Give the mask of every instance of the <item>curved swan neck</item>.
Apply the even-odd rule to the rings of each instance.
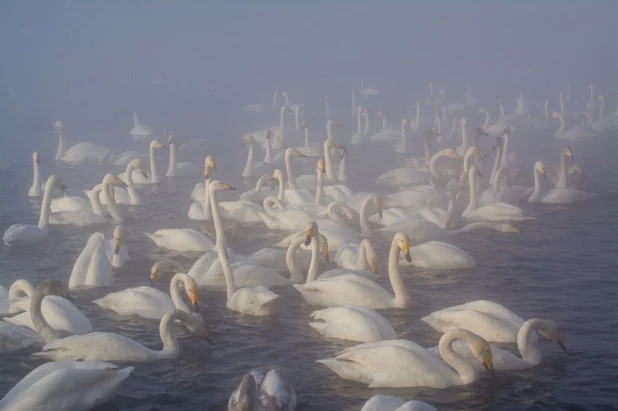
[[[556,185],[556,188],[566,188],[568,184],[568,171],[566,161],[566,154],[563,149],[562,151],[561,149],[560,164],[560,172],[559,179]]]
[[[14,300],[25,297],[31,297],[35,294],[35,290],[31,283],[24,279],[20,279],[13,282],[9,289],[8,296],[9,301]]]
[[[469,204],[467,210],[472,211],[476,209],[478,205],[476,190],[476,167],[471,167],[469,171],[469,181],[470,189]]]
[[[496,150],[496,154],[492,171],[490,178],[490,184],[493,184],[495,180],[496,176],[496,174],[500,168],[501,159],[502,147],[501,145],[497,145]]]
[[[172,278],[170,284],[170,294],[175,307],[178,309],[188,313],[192,312],[183,300],[180,292],[179,285],[182,282],[184,286],[190,281],[187,274],[177,273]],[[185,286],[185,290],[187,287]]]
[[[605,99],[603,98],[600,99],[601,102],[600,107],[599,118],[600,120],[604,120],[604,109]]]
[[[169,143],[169,149],[170,153],[169,160],[169,167],[167,172],[167,176],[175,176],[177,171],[176,147],[176,145],[173,140]]]
[[[452,342],[456,340],[462,340],[469,343],[473,334],[466,330],[458,329],[453,329],[444,334],[441,338],[439,344],[439,351],[444,362],[454,369],[458,374],[463,384],[467,384],[478,379],[478,372],[460,355],[452,349]]]
[[[339,167],[338,180],[341,181],[346,181],[347,179],[346,167],[347,163],[347,153],[346,149],[343,149],[341,154],[341,158]]]
[[[502,176],[506,176],[506,172],[509,170],[505,167],[503,167],[496,171],[495,178],[493,181],[493,191],[496,195],[500,190],[500,180]]]
[[[53,175],[48,178],[45,188],[42,202],[39,222],[38,227],[46,233],[47,233],[49,219],[51,199],[51,193],[54,187],[54,183],[57,178]]]
[[[277,199],[282,202],[284,199],[284,187],[283,178],[280,174],[277,178],[279,187],[278,188],[278,192]]]
[[[439,178],[437,170],[436,165],[437,160],[442,157],[446,157],[448,155],[447,153],[448,149],[444,149],[434,154],[429,162],[429,166],[430,174],[435,178]]]
[[[249,143],[248,155],[246,165],[242,173],[243,178],[244,177],[251,177],[254,164],[254,154],[255,146],[254,142],[250,142],[252,143]]]
[[[533,170],[534,172],[534,177],[535,183],[533,192],[530,197],[530,199],[534,199],[538,198],[541,194],[542,190],[541,183],[541,175],[539,171],[538,171],[536,167],[535,166]]]
[[[297,188],[291,165],[291,160],[292,150],[288,149],[285,154],[285,158],[286,172],[288,181],[288,185],[290,189],[296,190]]]
[[[33,178],[32,190],[34,191],[34,196],[40,196],[41,194],[40,170],[40,166],[38,162],[33,157],[33,165],[34,169]]]
[[[395,238],[394,238],[390,249],[388,266],[390,282],[394,293],[394,302],[393,306],[399,308],[404,308],[410,305],[410,297],[400,274],[399,265],[399,252],[400,250]]]
[[[368,215],[368,210],[369,204],[374,201],[374,196],[370,195],[365,198],[362,203],[359,213],[359,222],[361,230],[361,234],[364,236],[369,237],[373,234],[373,230],[371,228],[369,224]]]
[[[89,194],[90,203],[94,213],[104,218],[104,213],[102,205],[99,196],[103,189],[101,184],[99,184],[94,187]]]
[[[150,350],[159,357],[164,358],[177,358],[180,354],[180,346],[176,338],[173,334],[171,330],[175,320],[178,319],[184,323],[191,321],[189,316],[193,315],[180,310],[171,310],[164,314],[161,320],[159,329],[160,335],[163,345],[163,349],[159,351]]]
[[[327,137],[329,140],[333,140],[333,132],[332,128],[333,126],[333,122],[332,120],[328,120],[327,123]]]
[[[504,107],[502,103],[499,103],[500,115],[499,120],[498,118],[497,123],[501,123],[503,120],[505,116],[505,114]]]
[[[46,295],[38,286],[31,298],[30,303],[30,316],[35,329],[47,344],[61,337],[57,333],[46,321],[42,313],[41,306],[42,302]]]
[[[107,204],[109,212],[112,217],[112,221],[116,224],[121,224],[125,221],[122,215],[118,210],[117,205],[115,201],[110,194],[110,185],[111,184],[105,183],[102,184],[103,190],[103,194]]]
[[[486,116],[486,118],[483,124],[482,129],[486,129],[490,124],[490,114],[488,110],[484,110],[484,112]]]
[[[226,281],[227,301],[231,299],[237,290],[233,274],[227,255],[227,244],[217,202],[216,199],[217,187],[210,185],[208,194],[210,198],[211,207],[212,211],[212,215],[216,233],[216,246],[221,265],[223,270]]]
[[[356,270],[362,270],[362,271],[370,269],[368,262],[367,252],[367,248],[371,245],[368,244],[370,244],[368,239],[363,239],[360,244],[359,248],[359,252],[356,265]]]
[[[152,183],[158,183],[159,181],[159,177],[157,172],[156,165],[154,157],[154,147],[150,144],[149,153],[150,166],[151,172],[151,176],[150,178]]]
[[[325,164],[326,174],[326,178],[330,180],[334,180],[336,179],[333,167],[332,160],[330,153],[330,147],[331,141],[327,139],[324,143],[323,147],[324,151]]]
[[[62,131],[58,136],[59,139],[57,152],[55,158],[57,160],[61,160],[64,156],[65,152],[64,143],[64,136]]]
[[[296,263],[296,252],[300,245],[305,242],[306,236],[304,233],[302,233],[292,240],[292,241],[288,247],[286,254],[286,262],[288,269],[290,273],[290,278],[292,282],[297,283],[303,283],[303,275],[301,271],[297,268]]]
[[[415,125],[417,129],[419,128],[420,124],[420,104],[417,104],[416,114],[415,121]]]
[[[544,325],[545,321],[535,318],[528,320],[521,326],[517,336],[517,345],[523,360],[534,365],[539,364],[542,360],[542,354],[531,341],[531,334],[534,330],[538,329]]]

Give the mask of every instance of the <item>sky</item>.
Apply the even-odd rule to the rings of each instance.
[[[462,101],[469,80],[480,100],[500,97],[511,102],[521,91],[538,106],[546,97],[555,98],[572,81],[574,98],[584,102],[588,97],[588,83],[610,95],[618,91],[618,2],[601,0],[583,1],[219,1],[25,1],[7,0],[0,2],[0,97],[4,106],[11,92],[32,118],[44,125],[58,117],[90,122],[94,127],[128,119],[134,109],[144,113],[151,123],[182,127],[171,119],[164,121],[160,118],[176,110],[183,124],[202,115],[213,121],[233,123],[232,116],[221,116],[222,112],[233,112],[248,103],[268,103],[275,88],[288,91],[291,100],[319,106],[326,92],[334,105],[349,105],[351,90],[360,88],[360,80],[389,96],[412,104],[426,95],[428,81],[445,90],[451,101]],[[162,74],[163,86],[152,85],[151,80]],[[216,113],[209,118],[205,111]]]

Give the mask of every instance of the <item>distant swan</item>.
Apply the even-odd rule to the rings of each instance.
[[[59,141],[58,149],[55,159],[62,162],[67,163],[77,164],[92,161],[98,161],[99,158],[106,154],[109,150],[108,148],[89,142],[85,142],[74,145],[67,150],[65,150],[64,141],[64,128],[62,122],[56,121],[53,125],[53,134],[58,135]]]
[[[176,146],[174,137],[171,133],[168,137],[169,149],[170,153],[169,162],[169,167],[166,176],[170,177],[179,176],[191,176],[199,174],[200,171],[198,166],[194,163],[190,162],[185,162],[177,163],[176,154]]]
[[[365,81],[361,80],[361,94],[366,95],[377,95],[380,93],[379,90],[371,88],[367,88],[367,90],[364,86],[364,82]]]
[[[160,183],[160,177],[158,173],[154,157],[154,149],[159,148],[168,149],[157,140],[153,140],[149,145],[150,171],[150,177],[145,177],[140,171],[134,170],[132,172],[132,177],[135,184],[155,184]],[[126,173],[119,174],[119,177],[123,180],[127,180]]]
[[[140,125],[140,123],[138,117],[137,112],[134,112],[133,115],[134,125],[130,133],[133,137],[136,137],[140,139],[144,139],[152,135],[152,129],[149,127],[144,126]]]

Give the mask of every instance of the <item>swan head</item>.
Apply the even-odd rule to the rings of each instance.
[[[318,224],[313,221],[311,221],[307,223],[305,228],[306,240],[304,244],[305,246],[309,246],[313,238],[313,237],[318,230],[318,226],[316,225]]]
[[[556,111],[552,113],[551,118],[554,119],[560,118],[561,114]]]
[[[325,164],[324,160],[320,159],[317,163],[317,169],[321,172],[323,172],[325,169]]]
[[[115,185],[123,187],[128,187],[126,183],[121,179],[119,177],[115,176],[111,173],[107,173],[109,174],[106,174],[102,182],[104,184],[111,185]]]
[[[448,148],[442,151],[442,152],[445,156],[450,157],[458,161],[460,161],[460,157],[459,156],[454,149],[450,148]]]
[[[183,322],[189,331],[198,336],[202,337],[211,344],[213,343],[209,336],[209,332],[206,326],[205,326],[203,318],[201,317],[199,313],[193,313],[188,316],[185,322],[183,319]]]
[[[150,144],[150,147],[155,148],[160,148],[167,149],[164,145],[157,140],[153,140]]]
[[[168,138],[168,142],[169,144],[173,144],[174,142],[174,138],[173,134],[169,134]]]
[[[475,147],[474,147],[476,155],[482,160],[487,161],[487,156],[484,152],[479,149]]]
[[[125,231],[125,229],[123,225],[117,225],[114,230],[113,234],[114,242],[114,251],[115,255],[119,255],[120,254],[122,239],[124,235]]]
[[[264,133],[265,138],[267,139],[271,139],[272,135],[271,131],[269,130],[271,129],[266,129]]]
[[[536,321],[536,329],[545,337],[556,342],[565,352],[566,348],[563,342],[560,331],[558,327],[555,322],[548,320],[535,319],[527,321]]]
[[[534,169],[540,173],[544,178],[547,178],[544,165],[541,161],[537,161],[535,164]]]
[[[466,118],[464,117],[462,117],[461,121],[461,125],[463,126],[467,126],[468,122]]]
[[[41,293],[44,295],[54,295],[62,297],[72,301],[72,297],[70,296],[68,288],[59,282],[55,280],[45,280],[39,284],[36,288],[35,293]]]
[[[271,176],[271,179],[275,180],[276,179],[283,179],[283,173],[281,169],[278,168],[274,170]]]
[[[245,137],[243,143],[243,145],[250,145],[255,143],[255,139],[252,135],[248,135],[250,136]]]
[[[295,157],[307,157],[303,154],[298,150],[294,148],[288,148],[286,151],[286,155],[292,156]]]
[[[469,170],[470,177],[476,176],[483,177],[483,175],[478,166],[474,165],[472,165]]]
[[[359,114],[363,114],[364,113],[364,109],[360,106],[357,107],[357,111]]]
[[[63,128],[63,123],[60,121],[55,121],[52,126],[52,128]]]
[[[604,99],[603,95],[598,95],[596,99],[602,101],[600,100],[604,100]]]
[[[307,123],[305,122],[307,121],[303,121],[301,124],[301,129],[307,129],[309,128]]]
[[[562,151],[570,160],[574,161],[575,159],[572,153],[571,149],[569,145],[567,145],[563,147]]]
[[[212,155],[207,155],[205,159],[205,168],[217,169],[214,161],[212,157]]]
[[[469,331],[465,330],[458,330],[461,332],[468,335],[467,341],[469,345],[470,349],[476,359],[477,358],[481,362],[486,370],[493,372],[493,359],[491,351],[489,344],[486,340],[479,336]]]
[[[511,132],[511,131],[510,127],[506,127],[503,131],[503,135],[508,136],[510,136]]]
[[[480,107],[479,109],[479,113],[483,113],[487,111],[486,110],[485,107]]]
[[[412,260],[409,249],[409,244],[410,242],[408,234],[404,232],[398,232],[393,239],[393,244],[397,246],[403,253],[406,261],[411,262]]]
[[[184,271],[184,270],[181,264],[173,260],[169,259],[165,259],[157,262],[151,267],[150,273],[150,277],[151,285],[154,285],[158,279],[160,275],[168,272],[179,273]]]
[[[32,158],[33,156],[33,161],[38,164],[40,164],[40,161],[38,152],[34,152]]]
[[[417,101],[416,106],[417,109],[420,109],[421,103],[420,101]]]
[[[229,185],[218,180],[212,180],[210,186],[210,190],[215,192],[221,190],[235,190],[235,188]]]
[[[408,126],[409,124],[409,120],[408,122],[407,118],[404,118],[402,121],[402,125],[404,126]]]

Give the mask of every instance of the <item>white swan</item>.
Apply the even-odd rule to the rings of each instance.
[[[490,115],[489,111],[484,107],[479,108],[479,113],[485,113],[486,117],[481,129],[490,135],[501,135],[505,129],[510,126],[505,123],[499,123],[491,124]]]
[[[587,103],[585,107],[585,111],[592,113],[594,112],[595,108],[594,86],[591,84],[587,87],[590,91],[590,99],[588,103]]]
[[[134,112],[133,115],[134,125],[130,133],[133,137],[138,137],[136,138],[143,139],[148,137],[152,135],[152,130],[150,127],[142,126],[139,121],[137,113],[138,112]]]
[[[470,196],[469,204],[463,212],[462,217],[469,221],[490,221],[497,222],[520,221],[534,219],[534,217],[526,216],[524,211],[519,207],[506,203],[501,202],[478,206],[476,186],[476,176],[481,174],[476,165],[471,165],[469,172]]]
[[[228,411],[292,411],[296,410],[297,398],[296,394],[283,371],[273,367],[262,367],[251,371],[250,373],[245,375],[238,386],[232,394],[228,402]]]
[[[369,140],[373,142],[395,141],[402,138],[402,129],[387,128],[387,120],[381,109],[378,114],[379,118],[382,123],[382,127],[380,131],[373,135],[369,137]]]
[[[28,192],[28,197],[41,197],[43,192],[45,189],[45,184],[41,184],[40,171],[40,157],[38,153],[34,152],[32,156],[33,162],[33,182]],[[54,189],[52,193],[54,197],[60,196],[63,194],[62,190]]]
[[[274,180],[272,180],[272,173],[266,173],[261,176],[258,180],[254,189],[249,190],[245,192],[240,195],[239,200],[255,201],[261,203],[263,202],[265,198],[271,195],[275,188],[273,184]]]
[[[136,170],[145,178],[147,178],[147,174],[141,159],[132,159],[126,167],[124,175],[126,186],[126,188],[120,185],[113,186],[113,199],[117,204],[140,205],[143,203],[142,196],[136,188],[133,181],[133,171]],[[99,199],[103,205],[107,205],[106,196],[101,192],[99,195]],[[84,191],[85,194],[89,196],[89,191]]]
[[[358,244],[347,244],[340,248],[335,255],[334,261],[339,267],[344,269],[365,271],[369,270],[374,273],[377,271],[377,255],[373,246],[369,239],[364,239]]]
[[[437,331],[444,333],[451,329],[458,328],[462,328],[473,332],[488,341],[493,342],[516,342],[518,333],[521,327],[525,323],[523,319],[507,308],[495,302],[484,300],[478,300],[436,311],[421,319]],[[534,343],[536,340],[536,334],[532,337]]]
[[[0,321],[0,354],[7,354],[34,347],[41,348],[45,343],[35,330],[21,325],[17,325],[4,321]]]
[[[11,304],[15,310],[23,310],[24,312],[12,317],[4,318],[5,321],[14,325],[28,327],[29,329],[36,330],[36,324],[44,322],[51,330],[73,334],[84,334],[92,331],[93,327],[89,319],[76,307],[70,301],[63,297],[69,294],[64,291],[64,286],[60,289],[55,289],[55,284],[51,286],[41,283],[39,291],[33,289],[32,285],[25,280],[18,280],[11,286],[11,291],[14,295],[20,292],[25,292],[27,297],[17,300]]]
[[[534,166],[534,172],[535,184],[534,189],[528,200],[530,202],[538,202],[560,204],[570,204],[588,200],[595,195],[595,194],[584,191],[566,187],[561,188],[557,187],[544,192],[542,191],[541,182],[541,176],[546,178],[545,167],[541,161],[537,161]]]
[[[162,359],[177,359],[180,355],[180,346],[176,338],[171,332],[171,327],[176,319],[180,320],[190,332],[205,339],[210,342],[208,331],[201,316],[174,309],[169,311],[162,317],[159,329],[163,347],[162,351],[155,351],[131,339],[114,333],[98,332],[58,339],[45,345],[43,351],[31,355],[36,358],[45,358],[56,361],[91,360],[129,362],[151,362]]]
[[[304,131],[304,145],[301,147],[297,147],[297,150],[301,152],[304,156],[309,157],[317,157],[322,155],[322,146],[318,143],[311,143],[309,135],[309,125],[305,122],[301,123],[301,127]]]
[[[599,116],[599,120],[592,122],[591,126],[593,130],[597,132],[611,130],[618,128],[618,115],[610,115],[606,117],[604,114],[604,110],[605,100],[603,95],[600,95],[596,98],[601,101],[600,108]]]
[[[133,182],[136,184],[157,184],[161,182],[160,177],[158,173],[154,156],[154,149],[159,148],[168,149],[157,140],[152,140],[149,146],[150,170],[150,177],[144,177],[141,171],[133,170],[132,173]],[[119,174],[119,177],[123,180],[127,180],[126,173]]]
[[[170,271],[177,273],[171,278],[169,295],[153,287],[143,286],[131,288],[109,294],[92,302],[104,309],[113,311],[124,316],[136,315],[145,318],[159,320],[170,310],[177,309],[188,313],[199,312],[199,305],[197,296],[198,286],[194,279],[186,274],[182,273],[183,269],[180,264],[172,260],[161,260],[153,265],[150,274],[151,284],[155,283],[161,274]],[[181,296],[179,286],[181,282],[194,310],[192,310],[186,305]]]
[[[416,106],[416,115],[414,119],[415,120],[410,121],[410,129],[413,131],[417,132],[421,130],[422,121],[420,117],[420,108],[421,104],[420,101],[417,101]]]
[[[446,270],[449,269],[458,269],[473,268],[478,265],[476,261],[471,255],[457,247],[447,243],[436,241],[432,241],[412,247],[409,250],[412,261],[408,263],[402,259],[399,264],[403,266],[408,265],[425,268]]]
[[[171,134],[169,134],[168,139],[170,156],[169,159],[169,167],[166,176],[170,177],[179,176],[193,176],[199,174],[200,170],[198,166],[194,163],[190,162],[184,162],[178,163],[176,157],[176,146],[174,136]]]
[[[317,362],[325,365],[344,379],[360,382],[367,385],[371,388],[384,387],[423,387],[444,388],[472,383],[480,378],[480,373],[452,348],[453,341],[460,340],[467,342],[474,356],[488,370],[493,371],[492,353],[488,343],[484,339],[469,331],[460,329],[455,329],[449,331],[441,337],[439,345],[443,362],[433,356],[430,351],[410,341],[404,340],[389,340],[378,342],[360,344],[342,351],[334,358],[319,360]]]
[[[145,233],[157,246],[163,248],[180,252],[180,253],[189,252],[204,252],[214,250],[215,246],[214,242],[207,236],[193,229],[163,229],[152,233]]]
[[[379,90],[372,88],[364,88],[364,82],[365,81],[361,80],[361,94],[366,95],[377,95],[380,93]]]
[[[56,188],[65,191],[66,187],[60,178],[52,174],[47,181],[43,197],[41,208],[40,217],[38,225],[26,224],[13,224],[6,230],[3,236],[4,243],[8,246],[18,246],[34,244],[44,241],[47,235],[49,220],[51,197],[52,191]]]
[[[308,282],[304,284],[294,286],[311,305],[321,305],[329,307],[356,305],[375,309],[392,307],[397,308],[404,308],[410,305],[410,298],[407,290],[400,275],[398,262],[400,249],[409,260],[409,241],[406,233],[397,233],[393,239],[389,259],[389,276],[394,295],[390,293],[374,282],[361,276],[353,274],[347,274],[335,277]]]
[[[227,244],[216,200],[216,193],[221,190],[231,189],[231,187],[217,180],[213,180],[209,188],[209,192],[213,218],[216,232],[216,245],[226,281],[227,290],[227,300],[226,305],[228,309],[242,313],[257,316],[268,316],[277,314],[279,311],[279,296],[273,293],[263,286],[259,286],[255,288],[243,287],[245,288],[237,288],[232,270],[228,260],[227,251]]]
[[[69,281],[69,288],[74,288],[80,286],[108,286],[114,283],[112,266],[107,254],[107,246],[106,241],[102,233],[96,232],[91,235],[86,245],[78,257],[73,267]]]
[[[64,141],[64,129],[63,125],[60,121],[56,121],[53,125],[53,134],[58,135],[59,143],[57,152],[55,159],[64,163],[77,164],[92,161],[96,161],[108,152],[108,148],[89,142],[79,143],[70,147],[68,150],[65,150]]]
[[[135,368],[131,367],[119,369],[113,364],[95,361],[77,362],[54,362],[41,365],[29,373],[12,388],[0,402],[0,409],[7,411],[28,410],[64,410],[85,411],[111,400],[120,386],[130,375]]]
[[[426,403],[419,401],[412,400],[407,402],[396,397],[385,395],[375,395],[366,402],[361,410],[362,411],[437,411],[437,409]]]
[[[196,183],[192,192],[191,197],[192,201],[202,201],[208,198],[208,193],[207,188],[205,191],[205,183],[201,183]],[[207,171],[214,169],[216,170],[217,168],[214,162],[212,155],[208,155],[205,157],[204,168],[205,182],[209,179],[208,174],[207,176]]]
[[[553,112],[551,119],[559,118],[560,122],[560,128],[555,132],[554,136],[557,138],[574,140],[594,138],[594,133],[590,131],[584,129],[578,128],[572,128],[565,131],[565,121],[563,115],[557,112]]]
[[[113,234],[113,238],[109,240],[106,240],[106,251],[109,259],[113,267],[118,268],[123,266],[126,262],[130,260],[127,247],[123,240],[125,232],[125,229],[123,225],[117,225],[114,229]]]
[[[492,187],[483,192],[478,205],[483,205],[498,202],[518,202],[527,199],[533,191],[533,188],[529,187],[511,185],[509,168],[502,167],[496,172]],[[501,188],[500,183],[503,178],[506,180],[507,185],[502,187]]]
[[[348,306],[350,307],[334,307],[315,311],[309,316],[313,321],[308,323],[312,328],[321,334],[328,338],[332,338],[363,342],[374,342],[395,339],[397,335],[390,322],[373,310],[365,307]]]
[[[408,151],[408,136],[407,138],[408,121],[405,117],[402,121],[401,140],[402,141],[398,143],[395,148],[395,152],[403,154],[406,154]]]
[[[526,321],[519,329],[517,336],[517,344],[521,357],[518,357],[510,352],[490,344],[493,359],[493,363],[495,370],[515,370],[529,368],[542,363],[542,354],[536,347],[533,342],[536,336],[535,330],[537,330],[545,337],[556,342],[565,352],[566,350],[560,332],[557,326],[553,321],[534,318]],[[466,358],[471,365],[478,369],[479,368],[467,346],[463,344],[454,343],[453,347],[459,354]],[[428,349],[436,355],[438,354],[438,347]]]
[[[361,106],[357,106],[356,112],[357,116],[357,133],[353,134],[350,140],[350,144],[359,144],[363,142],[364,142],[363,134],[362,129],[362,116],[368,117],[366,112]]]

